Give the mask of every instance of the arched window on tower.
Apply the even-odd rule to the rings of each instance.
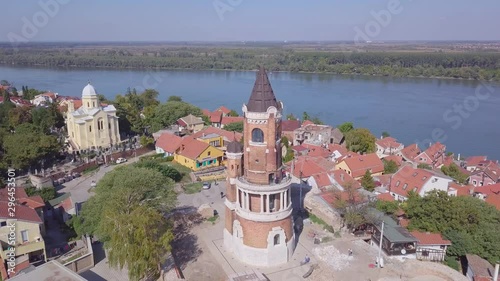
[[[278,234],[277,233],[274,237],[274,244],[275,246],[280,244],[280,235]]]
[[[258,128],[256,128],[252,130],[252,142],[260,143],[264,142],[264,134],[262,130]]]

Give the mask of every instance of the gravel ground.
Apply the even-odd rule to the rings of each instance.
[[[340,251],[336,249],[333,245],[329,245],[331,246],[313,248],[313,251],[317,258],[329,266],[335,271],[339,271],[349,266],[351,261],[353,260],[353,257],[346,254],[340,253]]]

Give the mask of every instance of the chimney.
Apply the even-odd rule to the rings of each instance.
[[[496,281],[498,280],[499,273],[499,269],[500,265],[497,261],[497,265],[496,263],[494,273],[493,280]]]

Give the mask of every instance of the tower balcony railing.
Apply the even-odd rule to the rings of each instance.
[[[236,180],[236,184],[240,189],[244,189],[249,191],[258,192],[264,192],[284,190],[288,188],[290,186],[291,182],[291,178],[285,176],[284,178],[278,179],[273,180],[268,183],[264,184],[251,183],[243,177],[238,177]]]

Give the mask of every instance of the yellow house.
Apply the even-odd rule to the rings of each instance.
[[[356,180],[361,179],[368,169],[372,176],[377,176],[381,175],[384,171],[384,165],[382,161],[378,157],[374,152],[370,154],[360,155],[354,155],[346,158],[337,164],[335,167],[336,170],[343,170],[351,176]]]
[[[41,219],[35,210],[23,205],[16,204],[15,209],[15,217],[9,217],[9,207],[7,202],[3,201],[0,204],[0,245],[1,243],[0,255],[2,259],[2,266],[4,265],[4,261],[9,260],[11,251],[9,251],[13,241],[14,241],[15,255],[16,264],[22,263],[26,265],[42,260],[46,262],[46,254],[45,243],[41,234],[43,223]],[[16,239],[11,241],[9,237],[13,237]],[[5,280],[6,276],[2,276]],[[14,218],[18,221],[13,221]]]
[[[191,138],[185,138],[181,143],[174,156],[175,161],[180,164],[189,168],[194,171],[195,171],[207,168],[220,166],[221,164],[224,153],[223,151],[217,148],[210,145],[206,142]]]

